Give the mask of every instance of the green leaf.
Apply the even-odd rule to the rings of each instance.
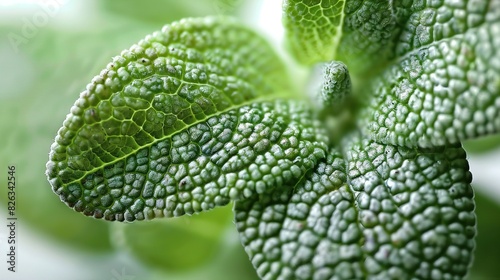
[[[181,280],[196,280],[205,279],[232,280],[236,279],[241,280],[256,280],[260,279],[257,274],[242,246],[238,238],[238,234],[234,229],[234,224],[231,222],[226,230],[220,237],[222,240],[218,252],[206,264],[188,271],[167,271],[164,269],[154,269],[148,266],[147,275],[141,275],[141,279],[158,280],[170,279]],[[232,211],[230,207],[223,207],[210,212],[200,213],[200,215],[210,214],[216,212],[220,209]],[[196,254],[201,250],[197,249],[191,252],[185,252],[185,258],[192,254]],[[165,248],[170,248],[175,242],[171,243]],[[152,222],[161,221],[159,220],[153,220]],[[171,219],[164,222],[171,222]],[[178,242],[185,242],[183,239]],[[188,219],[185,223],[189,223]]]
[[[257,197],[253,200],[237,201],[235,207],[236,224],[243,244],[262,279],[444,279],[461,278],[465,276],[472,261],[476,219],[474,213],[473,193],[470,183],[472,179],[464,151],[460,146],[427,150],[408,149],[354,138],[344,146],[345,159],[333,149],[305,180],[276,191],[273,195]]]
[[[323,69],[323,81],[322,86],[319,92],[321,103],[323,108],[329,110],[327,109],[339,110],[344,103],[345,99],[350,96],[351,92],[351,82],[349,72],[346,65],[341,62],[336,61],[332,61],[326,64]]]
[[[302,103],[276,100],[288,91],[284,67],[265,41],[249,30],[226,18],[184,19],[164,27],[117,56],[83,91],[68,115],[52,146],[47,165],[47,176],[54,190],[67,205],[87,215],[110,220],[124,220],[149,219],[160,216],[178,216],[195,213],[228,204],[230,200],[242,199],[256,193],[266,193],[288,181],[300,178],[324,155],[326,138],[318,123],[312,120],[308,107]]]
[[[379,142],[410,147],[418,146],[423,147],[439,146],[494,133],[500,132],[500,51],[500,41],[497,36],[500,32],[500,1],[456,1],[448,3],[441,1],[428,2],[426,6],[414,1],[409,11],[407,20],[395,46],[395,57],[381,75],[374,80],[368,91],[375,95],[359,121],[364,133]]]
[[[464,149],[470,154],[472,153],[477,154],[485,154],[489,152],[493,152],[496,149],[500,148],[500,134],[493,134],[495,135],[491,135],[484,137],[473,139],[468,140],[463,142]]]
[[[346,0],[336,1],[317,1],[284,0],[283,3],[283,9],[284,15],[283,22],[287,32],[287,43],[291,52],[301,63],[311,65],[317,62],[328,61],[332,60],[335,56],[335,51],[342,34],[343,12]]]
[[[476,207],[475,212],[477,216],[478,225],[477,226],[478,235],[476,239],[476,248],[474,258],[474,264],[471,269],[469,279],[475,279],[479,280],[483,279],[495,279],[498,275],[498,265],[500,262],[500,250],[494,250],[491,248],[500,248],[500,240],[497,235],[500,231],[500,223],[498,223],[498,213],[500,213],[500,204],[498,200],[494,200],[492,194],[482,193],[480,188],[474,186],[476,190],[475,197]]]
[[[439,146],[481,136],[500,132],[500,51],[500,41],[496,36],[500,31],[500,3],[496,1],[345,1],[288,1],[284,2],[285,24],[294,55],[302,62],[308,64],[334,59],[343,61],[359,81],[358,95],[363,99],[367,96],[371,97],[368,107],[361,115],[359,123],[365,134],[382,143],[412,147],[426,147]]]
[[[231,219],[232,215],[230,208],[224,207],[209,212],[191,216],[185,216],[169,220],[159,219],[142,223],[118,223],[113,225],[112,238],[116,247],[120,250],[124,249],[144,264],[153,267],[169,272],[176,272],[180,273],[198,269],[218,256],[223,245],[224,231],[232,224]]]
[[[344,19],[342,31],[342,37],[337,47],[337,54],[334,59],[342,61],[348,65],[351,72],[357,76],[361,75],[366,76],[371,76],[377,73],[378,69],[382,68],[386,63],[390,59],[394,56],[394,41],[399,35],[402,22],[401,16],[407,14],[409,3],[415,3],[417,6],[419,1],[408,1],[352,0],[346,2],[344,9]]]
[[[368,0],[364,1],[326,0],[288,0],[283,2],[284,16],[283,20],[286,31],[286,39],[292,54],[302,64],[311,65],[315,63],[336,60],[344,61],[355,74],[373,74],[390,59],[394,56],[394,42],[401,31],[402,17],[407,16],[411,1],[390,1]]]

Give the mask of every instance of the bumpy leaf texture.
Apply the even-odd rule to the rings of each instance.
[[[426,147],[456,143],[462,140],[500,132],[500,36],[500,1],[445,1],[440,5],[435,4],[419,9],[414,8],[396,46],[396,55],[401,58],[389,65],[379,78],[375,80],[371,89],[375,95],[362,121],[365,132],[381,142],[401,145]]]
[[[47,170],[47,176],[54,190],[67,205],[87,215],[110,220],[125,220],[148,219],[160,216],[177,216],[199,212],[259,193],[266,193],[288,181],[300,179],[306,171],[314,167],[318,159],[324,157],[326,146],[325,134],[317,122],[311,119],[309,109],[302,103],[276,100],[286,88],[284,67],[267,43],[251,31],[225,18],[185,19],[164,27],[117,56],[87,87],[71,109],[51,148]]]
[[[346,143],[342,155],[334,150],[301,182],[276,191],[270,196],[256,196],[254,200],[238,201],[235,206],[236,223],[243,244],[260,276],[264,279],[459,279],[466,275],[474,247],[475,223],[473,193],[470,185],[471,179],[464,151],[460,146],[427,150],[402,148],[354,138]]]
[[[353,94],[370,96],[358,122],[362,134],[346,139],[340,148],[326,153],[328,138],[305,104],[280,98],[289,91],[284,66],[266,43],[251,31],[227,19],[191,19],[172,24],[146,38],[114,59],[88,86],[73,106],[51,148],[47,174],[55,192],[71,207],[87,215],[110,220],[131,220],[198,213],[235,201],[236,224],[243,244],[262,279],[457,279],[465,276],[472,260],[476,224],[471,178],[461,140],[500,131],[500,72],[499,57],[500,5],[499,1],[382,1],[284,0],[284,18],[289,46],[298,60],[307,65],[336,59],[345,62],[328,64],[321,94],[324,107],[339,103],[351,90],[349,71],[353,76]]]
[[[343,17],[342,30],[335,33],[335,40],[329,40],[330,46],[321,46],[331,55],[327,58],[340,60],[346,63],[351,71],[364,85],[356,90],[373,97],[359,119],[359,124],[365,135],[379,142],[410,147],[430,147],[459,142],[463,140],[500,132],[500,40],[500,1],[487,0],[387,1],[363,1],[327,1],[289,1],[285,3],[285,20],[288,24],[288,40],[293,41],[305,37],[310,40],[304,43],[315,50],[319,40],[310,34],[322,33],[322,21],[329,21],[331,26],[338,26],[337,19]],[[312,56],[307,52],[296,53],[298,60],[310,64],[326,59]],[[342,4],[344,16],[326,12]],[[320,13],[323,17],[314,17]]]
[[[399,4],[390,1],[368,0],[363,1],[353,0],[349,1],[341,0],[285,0],[283,4],[283,20],[287,34],[286,38],[287,44],[298,61],[307,65],[312,65],[318,62],[325,62],[333,60],[340,60],[348,63],[350,69],[357,73],[368,70],[372,72],[372,68],[382,61],[386,60],[391,54],[391,46],[397,30],[395,14],[392,8]]]
[[[342,106],[346,98],[350,96],[351,92],[351,82],[349,72],[346,65],[341,62],[335,61],[331,61],[324,66],[323,71],[323,82],[319,93],[320,95],[321,103],[324,108],[331,108],[336,109],[341,106]]]

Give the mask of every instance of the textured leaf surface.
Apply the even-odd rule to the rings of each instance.
[[[346,0],[325,0],[313,1],[285,0],[283,3],[283,11],[284,15],[283,22],[287,31],[287,42],[292,53],[302,64],[313,64],[317,62],[333,60],[335,53],[335,49],[342,34],[343,12]]]
[[[317,159],[324,156],[325,144],[324,133],[312,119],[306,106],[293,102],[264,100],[277,98],[286,88],[284,67],[266,43],[251,31],[226,19],[205,18],[185,20],[165,26],[161,32],[156,32],[116,57],[87,87],[71,109],[51,148],[50,158],[47,164],[47,176],[55,192],[71,207],[87,215],[112,220],[130,220],[197,213],[221,205],[225,205],[232,199],[241,199],[255,193],[265,193],[289,180],[299,178],[315,165]]]
[[[296,47],[295,55],[301,60],[303,55],[312,63],[334,59],[343,61],[362,83],[363,96],[373,96],[359,121],[364,133],[379,142],[410,147],[433,147],[500,132],[500,38],[500,1],[456,1],[452,0],[430,1],[363,1],[339,1],[285,1],[284,8],[289,40],[302,42],[305,46]],[[327,31],[325,36],[312,36],[324,32],[329,28],[335,29],[335,40],[331,40]],[[327,54],[328,58],[308,54],[308,48],[312,48],[311,53]],[[337,13],[329,11],[339,6]],[[326,21],[323,14],[330,15]]]
[[[375,94],[360,123],[365,133],[380,142],[408,146],[432,147],[499,132],[500,128],[500,51],[500,38],[500,1],[440,1],[428,2],[427,6],[420,8],[418,3],[414,1],[411,13],[396,45],[395,53],[397,57],[373,84],[369,91]]]
[[[346,65],[341,62],[333,61],[326,64],[323,69],[323,81],[320,93],[321,104],[327,109],[337,109],[344,104],[343,103],[348,96],[350,96],[351,90],[351,82],[349,72]]]
[[[408,9],[412,1],[390,1],[368,0],[363,1],[359,0],[350,1],[338,0],[290,0],[283,2],[284,22],[287,34],[287,40],[293,54],[301,63],[309,65],[319,62],[324,62],[332,60],[340,60],[348,63],[350,68],[356,73],[369,71],[374,72],[373,68],[379,67],[378,63],[383,63],[393,56],[394,42],[400,30],[401,17],[408,14]]]
[[[276,191],[272,196],[261,196],[253,201],[238,201],[235,206],[236,223],[243,244],[259,274],[264,279],[364,279],[458,279],[464,277],[471,262],[474,245],[475,225],[473,194],[470,184],[471,177],[462,147],[423,151],[373,143],[367,140],[362,141],[355,139],[344,148],[345,161],[339,153],[332,151],[305,180],[282,191]]]
[[[334,59],[342,61],[348,65],[352,73],[366,75],[372,75],[377,73],[378,69],[383,67],[387,60],[391,59],[394,55],[394,43],[400,31],[402,20],[400,17],[407,14],[409,4],[418,1],[391,1],[369,0],[352,0],[346,2],[344,10],[344,19],[342,33],[342,37],[338,45],[336,55]]]

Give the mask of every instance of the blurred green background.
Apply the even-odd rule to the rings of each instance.
[[[175,0],[100,0],[0,0],[0,168],[4,173],[0,177],[0,221],[6,221],[7,165],[16,166],[17,188],[17,208],[18,272],[10,274],[4,261],[0,262],[0,279],[18,279],[129,280],[136,279],[245,280],[258,279],[239,241],[232,219],[231,206],[197,216],[132,224],[109,223],[86,217],[69,209],[53,194],[44,174],[49,148],[70,107],[87,84],[115,55],[163,25],[182,18],[210,15],[234,15],[266,32],[268,37],[278,42],[282,32],[280,25],[280,0],[191,0],[187,1]],[[480,187],[476,188],[479,231],[475,264],[469,279],[499,279],[500,249],[500,225],[498,221],[500,193],[493,176],[497,175],[490,166],[499,166],[498,137],[467,143],[471,151],[471,167]],[[7,248],[5,226],[0,227],[0,254],[4,256]],[[274,26],[266,21],[274,17]]]

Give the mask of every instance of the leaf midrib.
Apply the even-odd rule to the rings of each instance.
[[[287,99],[285,93],[278,93],[274,95],[261,97],[243,102],[244,103],[235,104],[204,118],[191,123],[180,130],[156,139],[153,141],[129,153],[122,156],[118,157],[111,161],[89,170],[85,171],[83,175],[78,178],[71,181],[62,183],[63,187],[80,181],[87,176],[100,170],[124,160],[130,156],[134,154],[143,149],[148,148],[159,142],[169,139],[191,127],[201,123],[205,122],[209,119],[239,108],[252,104],[275,100],[280,99]]]

